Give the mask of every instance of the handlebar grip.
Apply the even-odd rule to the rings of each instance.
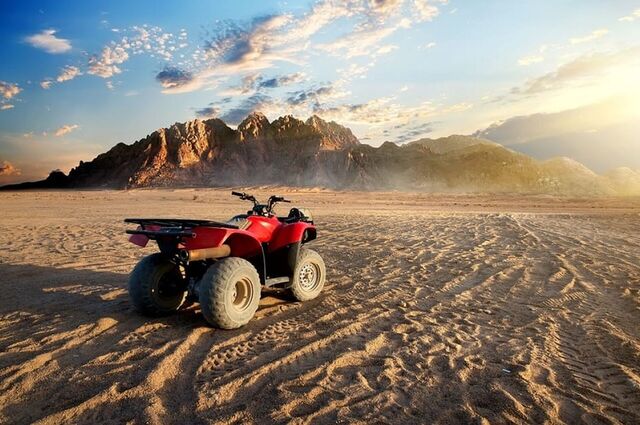
[[[244,193],[235,191],[232,191],[231,194],[235,196],[244,196]]]

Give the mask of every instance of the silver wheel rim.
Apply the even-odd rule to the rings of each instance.
[[[318,287],[320,279],[320,271],[318,266],[312,263],[308,263],[301,267],[298,274],[298,278],[301,288],[305,291],[313,291]]]

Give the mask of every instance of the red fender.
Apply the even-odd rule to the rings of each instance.
[[[231,256],[245,258],[261,254],[262,247],[259,241],[249,232],[241,230],[221,228],[201,227],[197,227],[192,230],[196,234],[196,238],[186,239],[183,243],[183,248],[187,250],[216,247],[227,244],[231,247]]]
[[[316,229],[314,225],[303,222],[297,222],[295,223],[282,225],[276,232],[269,245],[268,252],[272,252],[291,244],[307,240],[315,239],[316,233]],[[309,233],[306,239],[305,237],[305,232]]]

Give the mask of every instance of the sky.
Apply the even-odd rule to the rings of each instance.
[[[541,159],[559,155],[577,158],[599,173],[618,166],[640,167],[640,1],[563,0],[531,1],[394,0],[218,1],[1,1],[0,8],[0,184],[43,178],[53,169],[67,171],[81,160],[87,161],[119,142],[131,143],[175,122],[218,117],[234,127],[252,111],[260,111],[272,120],[289,113],[303,120],[314,114],[350,127],[361,142],[377,146],[387,141],[401,144],[424,137],[434,138],[454,134],[473,134],[488,138]]]

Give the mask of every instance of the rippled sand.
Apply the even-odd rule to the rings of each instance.
[[[246,210],[247,205],[218,190],[153,190],[122,192],[33,192],[0,194],[0,423],[237,423],[302,422],[421,423],[509,422],[520,423],[640,423],[640,200],[564,200],[542,197],[500,197],[346,193],[276,190],[315,211],[320,238],[311,245],[325,257],[329,273],[327,288],[317,300],[297,304],[276,291],[265,292],[256,318],[241,330],[225,331],[209,328],[195,305],[169,318],[151,319],[138,316],[131,308],[125,289],[128,273],[140,258],[154,251],[151,246],[142,250],[126,242],[122,218],[129,216],[170,216],[222,219]]]

